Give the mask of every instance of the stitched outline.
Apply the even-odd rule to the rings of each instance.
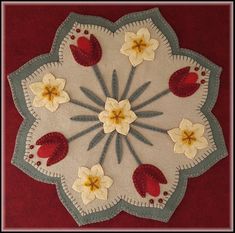
[[[165,221],[168,221],[170,217],[182,199],[186,189],[188,177],[198,176],[208,169],[219,160],[225,157],[227,152],[222,134],[222,130],[213,114],[211,112],[217,98],[221,68],[215,65],[204,57],[190,50],[179,48],[178,40],[173,30],[161,15],[157,7],[146,11],[132,13],[121,18],[115,24],[100,17],[89,16],[89,17],[71,13],[57,31],[50,54],[40,56],[33,59],[21,67],[16,71],[8,76],[13,95],[13,99],[18,110],[24,119],[18,132],[14,154],[11,162],[20,169],[24,171],[29,175],[38,180],[48,183],[52,183],[56,184],[59,197],[65,206],[74,217],[76,221],[82,225],[88,223],[107,220],[113,217],[123,210],[133,215]],[[35,68],[43,65],[47,61],[51,61],[58,62],[59,54],[57,54],[59,42],[61,42],[61,37],[66,37],[66,23],[68,28],[72,28],[73,22],[77,20],[85,24],[95,24],[109,29],[104,29],[104,31],[110,31],[115,32],[117,28],[134,21],[144,20],[150,17],[154,24],[158,26],[160,30],[164,33],[171,46],[172,53],[182,56],[188,56],[192,59],[196,60],[199,64],[203,64],[207,69],[211,70],[210,77],[209,86],[213,86],[213,88],[209,88],[207,97],[205,102],[201,109],[202,113],[210,123],[213,135],[216,145],[221,145],[209,157],[205,158],[203,162],[190,169],[179,171],[179,182],[174,193],[173,193],[165,207],[162,211],[154,209],[144,208],[144,211],[136,207],[128,205],[125,201],[121,200],[118,204],[105,211],[83,217],[79,215],[74,206],[71,205],[71,201],[64,191],[62,186],[62,182],[60,178],[47,177],[36,171],[31,167],[22,159],[25,151],[20,145],[24,145],[26,140],[26,133],[35,120],[27,108],[25,102],[21,103],[20,98],[23,94],[19,81],[28,76]]]

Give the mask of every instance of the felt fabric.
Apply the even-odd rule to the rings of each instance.
[[[66,179],[64,189],[69,192],[76,204],[84,215],[108,208],[116,203],[120,196],[129,203],[149,207],[149,196],[142,198],[136,191],[131,176],[138,165],[126,145],[123,149],[123,157],[121,163],[117,164],[115,157],[115,140],[108,140],[108,134],[94,149],[87,151],[88,144],[98,131],[97,130],[69,143],[69,147],[58,149],[58,155],[53,156],[46,162],[40,159],[41,165],[38,169],[46,170],[48,175],[61,174]],[[81,122],[69,120],[92,113],[88,110],[69,103],[63,104],[54,112],[49,112],[45,107],[33,107],[34,94],[30,89],[30,85],[40,81],[48,72],[59,78],[66,79],[65,90],[71,98],[95,106],[94,99],[103,111],[106,98],[97,81],[92,68],[78,64],[73,52],[71,53],[71,44],[76,43],[73,39],[65,37],[60,48],[61,63],[47,63],[24,80],[23,84],[29,107],[40,120],[33,126],[31,132],[27,139],[27,146],[35,143],[37,139],[50,132],[56,131],[62,133],[67,139],[92,126],[94,122]],[[113,34],[105,32],[101,26],[90,27],[76,22],[73,28],[79,28],[83,33],[86,29],[90,34],[95,36],[102,49],[102,58],[96,66],[101,72],[108,90],[111,90],[111,78],[115,67],[119,83],[119,89],[122,93],[125,89],[129,72],[133,69],[127,57],[119,52],[124,42],[125,32],[134,32],[141,28],[147,28],[153,38],[159,41],[160,45],[156,52],[154,61],[146,61],[136,67],[129,90],[125,98],[129,97],[139,86],[147,81],[151,81],[148,91],[144,92],[132,105],[134,109],[145,101],[168,88],[168,79],[174,72],[182,67],[188,67],[185,73],[188,74],[190,68],[193,69],[196,64],[193,60],[170,56],[168,50],[170,45],[165,42],[160,31],[152,26],[152,22],[148,20],[127,24]],[[173,149],[173,144],[167,133],[162,133],[137,127],[131,128],[130,132],[127,137],[134,148],[142,163],[149,163],[161,170],[166,177],[167,182],[161,186],[161,192],[155,201],[154,208],[167,208],[165,204],[171,196],[170,194],[164,198],[164,202],[160,206],[157,199],[162,198],[162,193],[166,190],[170,193],[174,192],[179,179],[178,168],[183,169],[193,167],[212,152],[216,150],[214,140],[209,137],[211,130],[209,125],[204,132],[209,144],[205,149],[198,151],[196,160],[190,160],[182,154],[176,155]],[[148,105],[144,106],[141,110],[160,110],[164,113],[160,116],[149,118],[137,118],[136,123],[144,123],[167,130],[178,126],[183,118],[191,119],[194,123],[208,124],[207,120],[197,112],[197,107],[206,100],[202,97],[208,93],[208,81],[192,92],[185,98],[179,98],[169,92],[164,96]],[[107,201],[97,200],[85,205],[81,198],[81,194],[71,189],[77,175],[77,169],[81,166],[90,167],[102,160],[102,166],[106,174],[114,180],[113,184],[109,191]],[[27,151],[24,158],[29,162],[37,163],[38,158],[27,159],[28,153],[36,153],[37,148]],[[110,143],[107,153],[100,158],[106,141]],[[82,94],[81,87],[89,97],[93,91],[91,100]],[[141,137],[148,146],[137,140]],[[71,28],[70,33],[76,35],[75,30]],[[198,76],[204,68],[200,67]],[[209,71],[204,79],[208,79]]]
[[[25,223],[27,224],[25,225],[22,224],[24,222],[23,218],[22,221],[19,221],[17,226],[29,226],[31,224],[29,220]],[[227,210],[227,215],[228,213],[228,207],[226,209],[225,207],[225,202],[228,201],[228,195],[227,196],[227,200],[223,199],[223,207],[221,208],[224,208]],[[105,223],[98,223],[100,224],[95,224],[92,226],[99,226],[97,225],[104,226],[105,226]],[[51,207],[50,206],[46,204],[45,203],[44,209],[46,210]],[[152,223],[156,224],[154,221],[149,220],[149,227]],[[13,220],[9,220],[9,217],[8,218],[9,226],[13,226],[11,224],[11,222]],[[123,215],[126,216],[126,214],[120,214],[120,217],[115,217],[118,218],[122,218]],[[181,37],[184,38],[184,36],[178,35],[179,39],[180,37],[180,41],[182,40]],[[40,221],[38,221],[35,225],[39,226],[40,225]],[[164,226],[164,223],[163,225],[162,224],[158,222],[159,225],[155,225],[157,226]],[[213,59],[211,59],[221,65],[224,63],[220,63]],[[217,115],[215,114],[217,116],[223,127],[223,121],[221,122],[221,121]],[[9,16],[9,20],[13,20],[14,18],[13,16],[13,18]],[[13,180],[12,183],[13,187],[16,185]],[[53,199],[56,199],[57,197],[57,196],[55,193]],[[51,186],[47,191],[45,190],[45,192],[49,192],[50,189],[51,191]],[[14,112],[14,107],[12,104],[12,111]],[[191,48],[198,51],[196,47],[195,48],[189,47]],[[11,99],[10,95],[7,99],[9,102],[9,99]],[[15,130],[15,128],[11,129],[16,131],[14,131],[15,134],[17,130]],[[197,191],[199,192],[199,196],[201,194],[202,196],[202,192]],[[18,181],[24,180],[26,179],[22,178]],[[44,184],[39,184],[39,186],[42,185],[49,186]],[[9,192],[9,195],[13,195],[13,193]],[[209,202],[210,203],[212,201],[207,198],[207,199]],[[39,205],[40,203],[37,199],[37,204]],[[7,72],[11,72],[14,70],[12,69]],[[207,176],[203,175],[204,179],[206,179],[206,177]],[[12,208],[10,207],[9,209],[9,207],[5,209],[8,210]],[[113,220],[111,220],[108,224],[112,223]],[[39,50],[38,53],[40,54],[42,51]],[[8,7],[8,9],[11,9],[13,7]],[[11,153],[9,156],[9,160],[11,157]],[[188,190],[187,196],[190,194]],[[58,226],[55,222],[54,226]],[[182,205],[184,204],[181,204],[180,207],[183,208]],[[129,218],[133,218],[137,219],[138,218],[132,217]],[[224,225],[226,222],[226,220],[224,220]],[[47,225],[48,227],[51,223],[48,222],[49,225]],[[28,61],[26,60],[22,61],[24,62]],[[220,194],[223,195],[225,195],[225,193]],[[202,221],[204,224],[205,226],[205,222]],[[141,10],[145,9],[147,8],[143,8]],[[10,12],[11,12],[11,10],[7,10]],[[77,11],[79,12],[77,13],[83,13],[81,12]],[[15,112],[16,116],[17,114],[17,112]],[[9,129],[9,127],[7,131],[8,133]],[[11,167],[11,165],[7,165],[10,167]],[[13,170],[18,170],[14,168]],[[13,171],[16,173],[17,173],[17,171]],[[207,190],[210,192],[211,192],[211,190]],[[58,203],[57,205],[62,205]],[[220,96],[219,99],[218,101],[220,101]],[[7,196],[6,194],[7,199],[9,200]],[[14,205],[14,203],[11,203],[12,206],[12,204]],[[16,206],[18,204],[16,203],[15,203]],[[9,215],[11,216],[9,212],[8,217]],[[182,218],[182,223],[183,221],[183,217]],[[165,224],[166,227],[168,225],[166,224]],[[47,42],[44,42],[41,44],[45,43]],[[18,121],[20,122],[20,118]],[[12,142],[13,144],[14,146],[14,142]],[[22,173],[20,172],[18,171],[18,173]],[[207,172],[207,173],[208,174],[210,171]],[[9,182],[8,186],[11,182]],[[42,198],[44,201],[44,202],[46,201]],[[195,209],[197,205],[195,205]],[[54,218],[58,218],[57,216]],[[10,219],[12,219],[12,217],[10,217]],[[223,83],[222,81],[221,86]],[[204,189],[202,190],[205,190],[205,186]],[[195,192],[191,192],[194,193],[195,195]],[[125,222],[124,225],[122,226],[125,226]],[[226,11],[226,9],[223,10]],[[171,23],[170,20],[169,23]],[[173,27],[175,26],[173,25],[172,25]],[[181,47],[183,47],[182,44]],[[6,48],[8,48],[7,45]],[[17,64],[19,66],[18,62]],[[17,66],[16,67],[13,68],[17,68]],[[222,160],[221,163],[223,163]],[[204,180],[200,181],[203,182],[203,181]],[[21,182],[20,182],[21,184],[23,183]],[[66,212],[66,210],[63,211]],[[192,215],[195,216],[195,214]],[[141,221],[143,221],[142,218]],[[15,220],[16,222],[18,221],[16,220]],[[7,29],[8,31],[8,26]],[[10,50],[10,45],[9,48]],[[13,135],[12,131],[11,132]],[[226,134],[225,137],[226,139]],[[218,166],[220,165],[215,165]],[[8,168],[11,169],[13,168]],[[50,193],[49,196],[51,195]],[[196,218],[198,217],[197,215]],[[10,14],[9,12],[8,14]],[[102,15],[101,13],[100,15]],[[166,15],[165,17],[167,17]],[[15,30],[17,30],[16,28]],[[222,78],[221,80],[223,80]],[[212,169],[214,169],[213,167]],[[25,186],[24,184],[23,186]],[[48,188],[44,188],[46,189]],[[226,189],[225,187],[224,189]],[[228,194],[228,192],[226,193]],[[183,216],[185,215],[181,215]],[[148,224],[147,222],[146,224]],[[170,224],[169,222],[168,224]],[[21,224],[23,225],[19,225]],[[29,225],[27,225],[28,223]],[[9,41],[8,42],[9,44]],[[227,81],[228,83],[228,80]],[[226,81],[225,82],[226,84]],[[227,110],[228,112],[228,109]],[[226,159],[227,161],[227,158]],[[207,189],[207,186],[206,187]],[[200,200],[201,202],[201,199]],[[9,204],[9,201],[8,202]],[[57,211],[57,208],[56,209]],[[66,213],[65,214],[66,216]],[[14,226],[14,223],[13,224]],[[72,224],[71,225],[72,227]]]

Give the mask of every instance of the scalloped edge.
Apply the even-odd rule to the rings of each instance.
[[[11,163],[33,178],[39,181],[56,185],[58,196],[63,204],[79,225],[83,225],[107,220],[112,218],[122,211],[139,217],[152,219],[167,222],[170,218],[181,201],[185,193],[187,185],[188,178],[198,176],[206,171],[218,161],[227,156],[227,151],[223,137],[222,130],[217,120],[211,111],[217,99],[219,87],[219,77],[222,69],[201,55],[190,50],[180,48],[176,34],[171,27],[162,16],[157,7],[149,10],[131,13],[122,17],[114,23],[106,19],[95,16],[80,15],[76,13],[70,13],[66,19],[57,30],[50,53],[39,56],[31,60],[14,72],[9,75],[9,81],[12,92],[14,102],[19,112],[24,119],[20,127],[17,135],[13,158]],[[63,39],[70,30],[76,21],[82,24],[91,24],[105,27],[113,33],[126,24],[145,19],[150,18],[152,21],[166,37],[170,44],[172,51],[172,55],[181,55],[188,56],[204,66],[211,71],[207,98],[204,104],[201,108],[201,112],[206,116],[210,124],[217,149],[213,152],[200,163],[189,169],[179,171],[179,181],[175,191],[169,199],[164,209],[156,209],[149,207],[138,207],[130,204],[121,199],[117,204],[106,210],[82,216],[64,191],[62,186],[61,177],[49,177],[41,173],[29,164],[23,159],[26,148],[24,148],[28,131],[34,122],[36,120],[29,111],[26,105],[22,87],[21,80],[27,77],[46,62],[59,62],[59,47]]]

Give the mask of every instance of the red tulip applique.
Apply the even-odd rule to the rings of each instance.
[[[190,71],[190,67],[189,66],[178,70],[171,75],[169,82],[169,88],[173,94],[174,94],[179,97],[187,97],[192,95],[197,91],[201,84],[197,83],[198,78],[198,74],[194,72],[188,72]]]
[[[39,139],[37,140],[36,145],[40,145],[40,146],[37,152],[38,156],[42,158],[48,158],[47,162],[47,166],[50,166],[60,161],[65,158],[68,152],[68,141],[64,136],[63,134],[56,132],[52,132],[43,136]]]
[[[133,181],[136,189],[139,194],[143,197],[145,197],[147,192],[149,194],[152,196],[157,197],[160,193],[160,184],[166,184],[167,182],[166,178],[165,177],[161,171],[156,167],[150,164],[140,164],[135,170],[133,174]]]
[[[83,36],[78,38],[77,41],[77,45],[70,45],[71,53],[72,51],[73,56],[77,63],[84,66],[92,66],[96,64],[100,61],[102,54],[102,50],[99,42],[96,37],[92,34],[91,34],[89,40],[88,38]]]

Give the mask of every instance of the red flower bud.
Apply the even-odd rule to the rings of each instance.
[[[150,164],[141,164],[141,165],[137,167],[133,174],[132,178],[136,189],[139,194],[143,197],[145,197],[147,192],[148,193],[155,197],[159,195],[160,193],[160,183],[162,184],[166,184],[167,182],[166,178],[165,177],[161,171],[156,167]]]
[[[189,72],[190,68],[191,67],[187,67],[180,69],[173,73],[170,78],[169,83],[169,88],[173,94],[174,94],[179,97],[185,97],[190,96],[196,92],[200,86],[200,84],[195,82],[198,80],[198,76],[197,73],[193,72]]]
[[[42,158],[49,158],[47,161],[47,166],[53,165],[54,164],[65,158],[68,152],[68,142],[66,138],[65,138],[63,134],[56,132],[52,132],[43,136],[39,139],[37,140],[36,145],[40,145],[40,146],[37,152],[38,156]]]
[[[96,37],[92,34],[91,34],[89,40],[88,38],[83,36],[78,38],[77,41],[77,46],[73,45],[70,45],[71,53],[72,51],[73,56],[77,63],[84,66],[92,66],[96,64],[100,61],[102,54],[102,50],[99,42]]]

